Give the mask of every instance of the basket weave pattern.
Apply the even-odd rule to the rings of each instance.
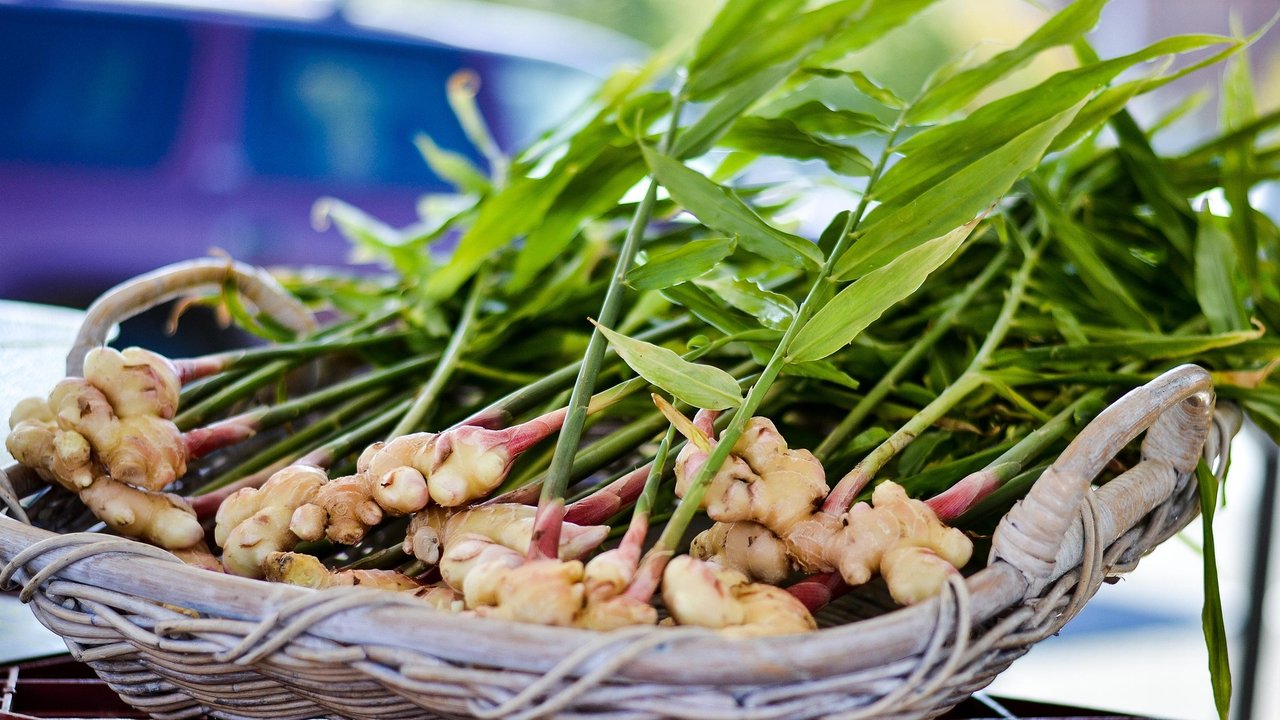
[[[397,594],[352,587],[316,591],[220,575],[185,566],[161,549],[97,534],[56,535],[0,516],[0,582],[16,582],[41,622],[64,637],[75,658],[88,662],[126,701],[158,718],[213,717],[362,717],[792,718],[917,718],[937,716],[989,682],[1039,640],[1058,631],[1109,578],[1132,569],[1141,556],[1185,526],[1199,510],[1193,471],[1198,458],[1226,453],[1230,422],[1215,421],[1208,373],[1185,365],[1124,396],[1090,424],[1000,524],[988,568],[947,586],[941,597],[887,614],[795,636],[732,641],[698,628],[634,628],[606,634],[449,615]],[[1146,429],[1141,463],[1096,490],[1090,483],[1116,453]],[[845,619],[834,613],[823,624]]]

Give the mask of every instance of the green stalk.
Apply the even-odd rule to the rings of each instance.
[[[456,368],[464,347],[471,334],[478,312],[479,306],[486,284],[484,271],[474,277],[472,288],[453,333],[437,364],[408,411],[390,432],[390,439],[412,432],[422,424],[434,406],[450,377]]]
[[[325,339],[318,339],[261,346],[213,354],[202,358],[222,363],[227,370],[240,366],[274,360],[304,360],[327,354],[370,347],[402,341],[412,337],[414,333],[407,331],[396,331],[366,336],[346,338],[341,340]]]
[[[204,424],[212,417],[299,364],[303,360],[294,358],[268,362],[179,414],[174,420],[179,429],[185,431]],[[351,337],[382,324],[399,312],[399,310],[381,312],[358,322],[326,328],[316,333],[315,339],[334,339]]]
[[[361,375],[310,394],[295,398],[259,411],[257,421],[260,430],[296,419],[316,409],[349,397],[354,394],[377,388],[426,368],[439,356],[432,353],[425,356],[410,359],[397,364]]]
[[[534,537],[529,549],[529,559],[552,559],[557,557],[561,523],[564,511],[564,497],[586,416],[587,405],[602,365],[607,343],[597,326],[592,332],[570,399],[566,419],[558,438],[547,480],[544,482],[534,526]],[[625,291],[624,280],[652,214],[656,200],[658,183],[656,178],[651,180],[628,229],[597,322],[610,328],[617,323]],[[678,87],[670,123],[661,143],[661,149],[664,153],[670,146],[677,131],[684,100]]]
[[[218,474],[192,493],[197,495],[213,491],[285,459],[306,452],[313,442],[322,441],[343,430],[347,422],[357,417],[388,394],[386,388],[378,388],[355,398],[297,432]]]
[[[974,391],[986,384],[987,379],[984,373],[992,354],[1005,338],[1018,308],[1024,297],[1029,279],[1045,245],[1044,240],[1029,249],[1019,270],[1015,275],[995,323],[963,373],[932,401],[859,462],[837,484],[830,492],[823,506],[823,511],[837,514],[845,511],[870,480],[891,460],[915,439]]]
[[[968,284],[924,335],[907,350],[814,450],[814,455],[825,463],[840,444],[846,441],[872,411],[880,404],[907,372],[913,369],[920,361],[954,325],[960,314],[986,285],[1002,270],[1009,257],[1011,250],[1005,245],[987,265],[979,276]]]
[[[752,386],[696,477],[675,509],[657,542],[646,556],[642,574],[649,578],[654,588],[667,562],[681,542],[689,524],[701,507],[703,498],[712,478],[727,459],[733,447],[786,364],[789,347],[800,329],[818,309],[818,298],[824,283],[828,282],[836,261],[842,255],[866,212],[872,190],[887,166],[889,157],[906,115],[903,109],[894,125],[854,212],[850,213],[835,245],[821,266],[796,314],[757,380]]]

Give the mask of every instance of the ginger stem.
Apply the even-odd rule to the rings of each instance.
[[[562,515],[564,497],[586,417],[587,406],[601,368],[608,343],[597,326],[592,333],[570,397],[567,417],[558,439],[546,481],[543,485],[539,505],[539,516],[550,514]],[[605,326],[614,327],[620,314],[623,296],[625,292],[624,279],[629,270],[641,238],[644,234],[657,199],[658,181],[653,178],[633,217],[627,232],[597,320]],[[678,81],[673,93],[674,99],[670,123],[659,145],[663,153],[670,148],[677,132],[684,102],[682,81]],[[534,525],[549,534],[546,547],[558,547],[559,526],[548,519]],[[555,558],[542,553],[543,543],[530,543],[529,560]]]

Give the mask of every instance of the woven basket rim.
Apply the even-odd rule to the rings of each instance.
[[[361,595],[369,599],[368,607],[345,611],[312,624],[309,633],[345,644],[367,644],[409,649],[431,645],[434,654],[451,661],[542,672],[578,648],[602,636],[599,631],[527,624],[497,619],[461,616],[435,609],[419,601],[387,604],[388,592],[362,588],[335,588],[316,590],[218,573],[146,556],[105,553],[59,570],[58,578],[88,584],[157,603],[172,605],[227,619],[262,622],[290,603],[320,604],[324,599]],[[671,663],[662,644],[617,671],[620,679],[683,685],[715,683],[754,684],[816,679],[870,668],[911,657],[923,650],[939,617],[939,597],[870,618],[809,633],[761,638],[728,638],[714,631],[652,627],[647,632],[669,635],[691,662]],[[988,619],[1021,599],[1027,582],[1011,564],[999,561],[966,578],[975,622]],[[35,543],[62,536],[0,516],[0,557],[11,558]],[[56,551],[29,564],[34,573],[61,554]],[[152,546],[123,540],[151,552]],[[697,662],[701,658],[722,660],[714,663]],[[737,659],[732,665],[722,662],[727,656]]]

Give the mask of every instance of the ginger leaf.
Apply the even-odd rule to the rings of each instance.
[[[629,286],[638,290],[664,289],[698,277],[709,271],[734,252],[736,248],[736,238],[710,238],[691,241],[671,250],[651,255],[645,264],[631,269],[627,275],[626,281]]]
[[[1228,645],[1219,586],[1212,524],[1218,498],[1219,482],[1202,459],[1197,466],[1195,474],[1198,484],[1203,533],[1203,556],[1204,606],[1202,612],[1202,622],[1209,659],[1209,668],[1215,704],[1219,717],[1224,720],[1228,717],[1232,687],[1229,662]]]
[[[781,231],[768,224],[730,191],[669,156],[644,148],[645,158],[658,182],[665,187],[675,201],[708,226],[726,234],[736,235],[742,248],[763,257],[790,265],[801,265],[815,269],[822,260],[821,253],[814,244],[803,238]]]
[[[724,409],[740,405],[743,399],[738,383],[730,374],[716,367],[687,361],[671,350],[618,333],[597,323],[593,323],[608,340],[621,358],[644,379],[668,393],[693,406],[708,409]]]
[[[789,363],[799,363],[819,360],[841,349],[892,306],[914,293],[931,273],[943,264],[956,252],[978,223],[977,218],[939,237],[914,247],[849,285],[828,302],[799,331],[787,350]]]

